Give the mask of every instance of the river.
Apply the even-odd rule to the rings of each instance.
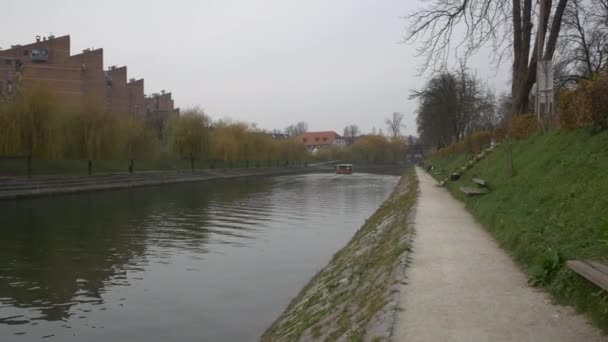
[[[50,198],[0,202],[0,341],[255,341],[314,274],[321,269],[389,195],[398,180],[396,176],[361,174],[342,176],[330,174],[309,174],[305,175],[178,184],[72,195]]]

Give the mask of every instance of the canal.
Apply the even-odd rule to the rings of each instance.
[[[323,267],[388,196],[398,181],[396,176],[361,174],[338,176],[331,174],[309,174],[305,175],[180,184],[15,201],[0,202],[0,341],[251,341],[256,339],[316,272]]]

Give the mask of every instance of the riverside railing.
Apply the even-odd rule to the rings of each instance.
[[[23,176],[61,174],[88,174],[149,172],[160,171],[193,172],[198,170],[231,169],[293,167],[306,167],[309,163],[304,160],[248,160],[228,161],[217,159],[202,160],[192,159],[168,160],[145,160],[131,159],[109,160],[88,160],[84,159],[68,160],[53,160],[37,159],[30,156],[0,156],[0,175]]]

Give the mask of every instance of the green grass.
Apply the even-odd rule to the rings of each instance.
[[[527,140],[515,142],[513,148],[516,176],[509,176],[507,145],[503,144],[463,174],[458,182],[448,182],[448,187],[454,196],[464,201],[471,212],[495,237],[501,246],[510,252],[515,261],[528,273],[531,284],[545,287],[560,303],[573,305],[579,310],[586,313],[599,327],[608,333],[608,294],[566,268],[565,261],[572,259],[608,260],[608,131],[594,135],[584,130],[535,135]],[[437,179],[442,179],[465,163],[467,158],[463,155],[443,158],[433,156],[427,160],[437,168],[430,173]],[[483,197],[467,198],[458,190],[462,186],[473,186],[471,179],[473,174],[487,181],[493,190]]]
[[[36,175],[63,174],[87,174],[88,170],[88,160],[46,160],[32,159],[32,173]],[[134,160],[134,172],[161,171],[191,170],[190,160]],[[110,173],[127,172],[130,160],[93,160],[93,173]],[[263,161],[259,162],[253,161],[236,161],[232,162],[226,161],[214,161],[213,166],[218,169],[231,168],[253,168],[259,165],[259,167],[270,167],[283,166],[285,161]],[[27,161],[25,158],[21,159],[4,159],[0,157],[0,175],[27,175]],[[195,161],[195,169],[209,169],[211,166],[211,161]]]

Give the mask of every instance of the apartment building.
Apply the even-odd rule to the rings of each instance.
[[[103,49],[88,49],[71,56],[70,35],[56,37],[52,35],[48,37],[37,36],[35,42],[27,45],[14,45],[10,49],[0,50],[0,103],[9,101],[18,89],[26,91],[43,86],[55,95],[62,106],[76,108],[86,103],[90,103],[105,110],[144,117],[154,116],[154,112],[174,112],[174,104],[170,93],[155,94],[146,98],[144,91],[144,79],[127,79],[127,66],[111,66],[105,71]]]
[[[179,114],[179,109],[174,108],[174,102],[172,98],[172,94],[162,90],[161,93],[155,93],[146,97],[146,119],[151,126],[155,128],[158,138],[164,141],[164,128],[169,118],[173,114]]]

